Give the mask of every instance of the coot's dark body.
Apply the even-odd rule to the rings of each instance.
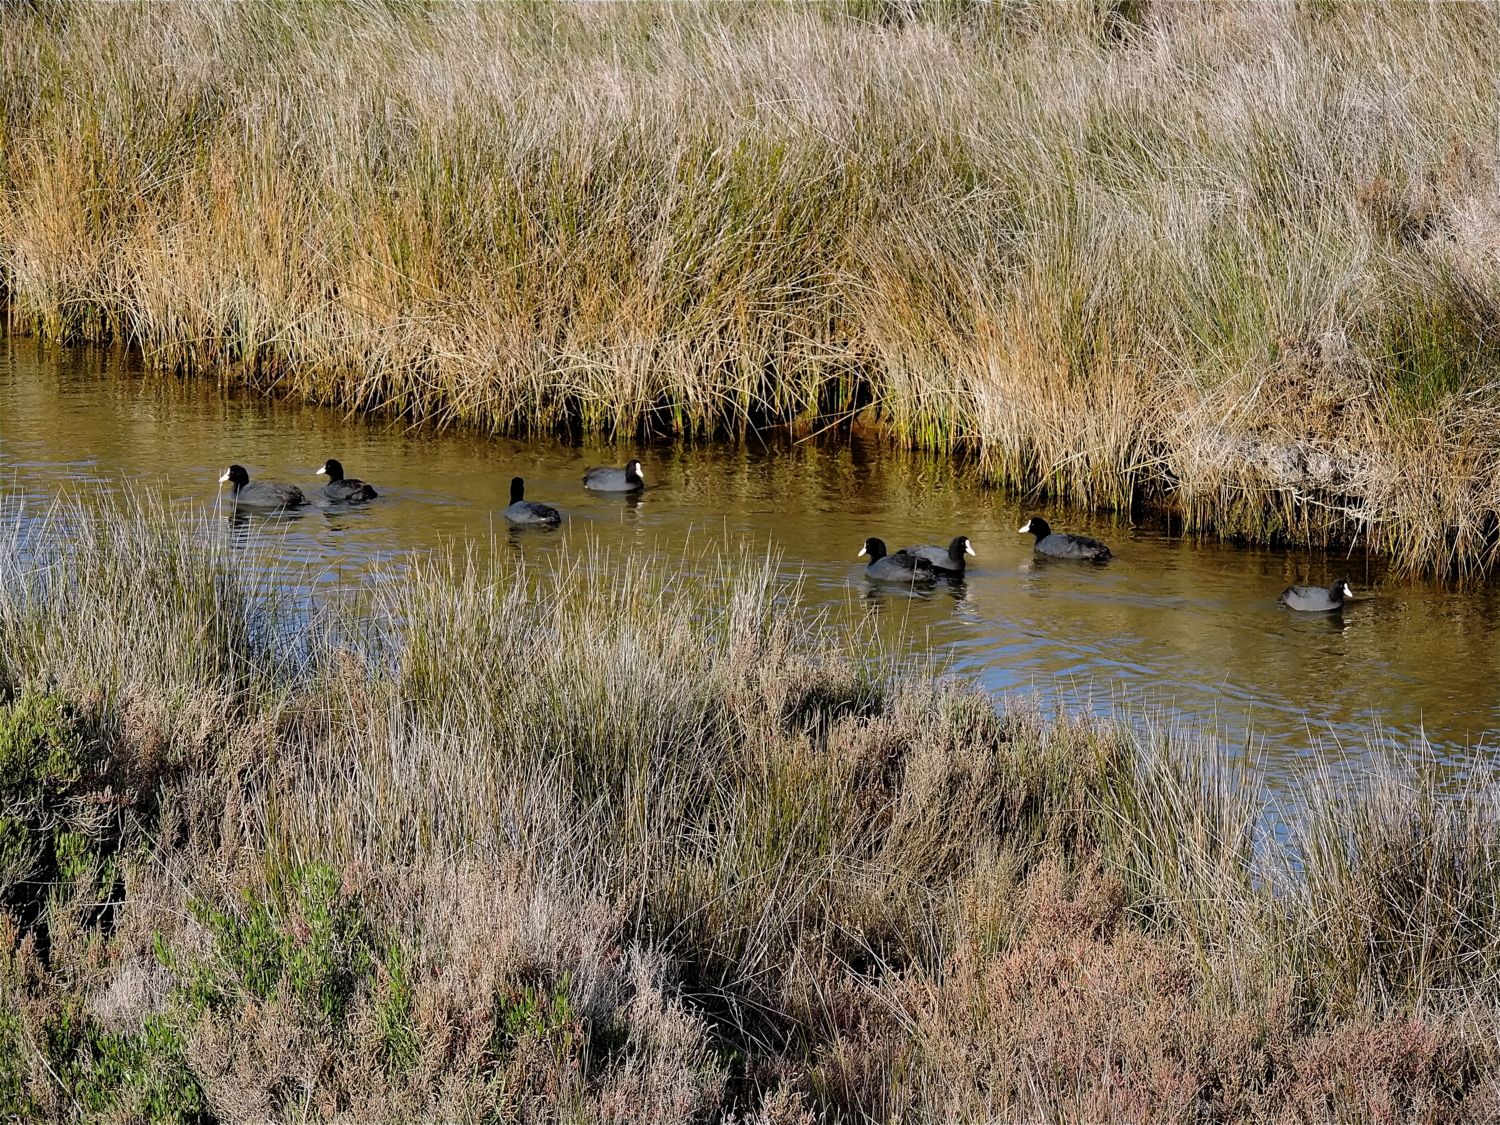
[[[220,484],[231,483],[231,498],[236,505],[276,510],[300,507],[307,503],[306,497],[300,489],[294,485],[272,482],[250,482],[247,471],[241,465],[231,465],[220,479]]]
[[[511,481],[510,494],[511,503],[503,512],[504,517],[511,522],[521,524],[545,524],[554,525],[561,522],[561,513],[555,508],[549,505],[524,499],[524,478],[516,477]]]
[[[871,537],[867,539],[859,554],[860,558],[867,556],[870,560],[866,567],[866,575],[874,580],[908,583],[923,581],[932,581],[935,577],[933,566],[927,559],[902,551],[892,555],[888,554],[883,540]]]
[[[1040,517],[1031,517],[1018,529],[1018,533],[1032,533],[1036,538],[1035,551],[1056,558],[1103,561],[1112,557],[1110,549],[1102,542],[1089,537],[1053,532],[1047,522]]]
[[[379,494],[372,486],[358,479],[345,477],[341,463],[330,458],[317,473],[329,476],[329,481],[323,488],[324,495],[331,500],[342,502],[360,502],[376,498]]]
[[[1290,587],[1280,595],[1279,601],[1293,609],[1306,612],[1323,612],[1342,608],[1346,599],[1351,599],[1353,595],[1352,590],[1346,580],[1340,578],[1326,588],[1320,587],[1295,585]]]

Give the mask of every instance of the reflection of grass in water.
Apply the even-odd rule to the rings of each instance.
[[[904,442],[973,453],[991,480],[1108,509],[1161,500],[1194,532],[1279,542],[1359,541],[1409,566],[1470,573],[1492,565],[1496,540],[1493,136],[1494,34],[1482,6],[1200,5],[396,6],[333,9],[240,5],[6,7],[4,14],[5,191],[0,193],[0,240],[12,323],[69,339],[130,336],[162,363],[222,372],[285,395],[518,431],[561,426],[619,434],[734,432],[768,421],[818,428],[876,402],[878,424]]]
[[[96,1114],[166,1118],[210,1104],[221,1115],[258,1117],[309,1104],[326,1116],[447,1118],[495,1101],[578,1120],[691,1120],[738,1110],[844,1117],[1035,1117],[1067,1105],[1089,1118],[1168,1116],[1193,1096],[1219,1117],[1281,1118],[1331,1105],[1469,1115],[1495,1076],[1496,808],[1486,783],[1441,798],[1420,774],[1355,789],[1312,786],[1285,850],[1266,846],[1259,793],[1229,782],[1201,736],[1134,737],[1122,727],[995,706],[966,685],[899,668],[885,648],[798,611],[771,558],[708,549],[691,570],[678,557],[570,549],[551,573],[460,553],[425,557],[312,622],[280,601],[246,595],[234,555],[149,497],[6,528],[28,551],[0,553],[0,790],[8,851],[0,897],[11,936],[0,975],[0,1095],[8,1109],[58,1119]]]

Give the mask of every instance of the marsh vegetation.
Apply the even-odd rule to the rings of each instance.
[[[856,3],[824,5],[5,5],[0,92],[0,269],[13,327],[66,339],[128,338],[159,363],[327,403],[518,432],[557,427],[615,433],[733,434],[772,423],[815,429],[857,420],[904,442],[966,453],[990,480],[1099,508],[1166,507],[1192,532],[1276,543],[1359,543],[1409,568],[1464,575],[1492,569],[1497,547],[1498,324],[1494,10],[1478,4]]]
[[[1206,770],[1200,742],[996,704],[970,687],[906,666],[861,633],[800,612],[770,559],[721,543],[690,560],[578,550],[547,574],[463,554],[419,556],[343,601],[308,604],[247,583],[250,565],[215,529],[170,515],[149,496],[8,517],[0,560],[0,798],[5,851],[0,892],[0,1108],[43,1120],[760,1120],[1479,1120],[1496,1114],[1497,794],[1478,769],[1458,792],[1417,770],[1354,791],[1309,777],[1297,817],[1278,818],[1255,787]]]
[[[0,1115],[39,1120],[913,1121],[918,1120],[1472,1121],[1500,1117],[1500,794],[1487,767],[1392,770],[1353,786],[1311,772],[1285,815],[1193,731],[1126,728],[993,698],[883,647],[879,634],[806,611],[772,555],[712,542],[691,559],[566,542],[544,571],[482,549],[411,555],[332,596],[285,581],[233,539],[146,491],[5,514],[0,527]],[[162,367],[322,403],[499,431],[702,436],[852,426],[967,459],[991,482],[1119,512],[1159,504],[1192,532],[1274,543],[1359,543],[1409,569],[1475,575],[1493,569],[1500,517],[1494,11],[1477,5],[1222,4],[436,5],[11,4],[0,7],[0,275],[10,328],[66,341],[124,339]]]

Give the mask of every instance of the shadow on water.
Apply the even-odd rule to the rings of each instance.
[[[1030,506],[977,484],[971,471],[945,457],[901,453],[860,439],[798,443],[778,434],[741,445],[662,443],[638,445],[514,439],[423,428],[264,399],[207,382],[141,375],[127,353],[0,339],[0,474],[7,500],[47,501],[66,489],[112,490],[132,481],[160,488],[183,511],[215,511],[246,558],[276,558],[275,580],[303,583],[311,593],[400,561],[409,551],[492,542],[544,568],[572,543],[591,541],[614,550],[671,550],[712,543],[771,544],[813,608],[872,619],[892,645],[976,679],[993,692],[1037,696],[1045,706],[1158,719],[1217,730],[1235,769],[1246,757],[1226,748],[1247,745],[1274,776],[1313,761],[1356,764],[1427,739],[1439,755],[1493,747],[1500,720],[1500,605],[1495,584],[1456,588],[1390,579],[1379,559],[1241,548],[1174,538],[1166,527]],[[962,532],[977,551],[964,573],[912,589],[868,580],[855,554],[869,535],[890,543],[944,545]],[[286,514],[236,509],[216,483],[229,463],[244,464],[253,479],[295,483],[314,503]],[[1117,556],[1103,563],[1047,558],[1016,528],[1030,515],[1045,515],[1057,530],[1102,538]],[[1303,614],[1278,604],[1278,593],[1292,583],[1325,584],[1347,576],[1359,598],[1339,612]],[[381,491],[365,504],[329,504],[312,469],[330,456]],[[502,517],[513,475],[526,478],[526,495],[563,511],[561,527],[511,526]],[[581,487],[585,467],[622,464],[635,456],[646,466],[646,491],[602,494]]]

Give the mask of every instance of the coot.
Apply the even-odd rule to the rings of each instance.
[[[324,495],[335,501],[363,501],[377,498],[378,494],[373,487],[358,479],[345,477],[340,461],[329,459],[316,473],[329,476],[329,481],[323,488]]]
[[[549,505],[524,499],[524,478],[514,477],[511,482],[510,491],[510,504],[502,513],[506,519],[514,523],[531,524],[556,524],[561,522],[561,513],[555,508]]]
[[[1300,611],[1317,612],[1341,609],[1346,599],[1353,599],[1353,592],[1346,580],[1338,579],[1327,588],[1312,586],[1292,585],[1280,595],[1279,601],[1291,608]]]
[[[1031,533],[1036,537],[1035,550],[1040,553],[1059,558],[1095,560],[1106,560],[1112,557],[1110,549],[1098,540],[1088,537],[1053,532],[1047,522],[1042,517],[1031,517],[1018,529],[1018,533]]]
[[[902,548],[898,553],[911,555],[927,560],[935,570],[955,572],[965,571],[966,555],[972,556],[976,555],[967,536],[959,536],[954,538],[947,548],[933,545],[915,546]]]
[[[586,488],[602,491],[631,491],[643,488],[645,483],[641,469],[641,462],[633,459],[622,469],[607,467],[590,468],[585,473],[583,481]]]
[[[933,566],[928,560],[903,551],[893,555],[888,555],[883,540],[874,537],[868,538],[859,553],[860,557],[868,556],[870,560],[866,567],[867,576],[876,580],[909,583],[919,581],[932,581],[935,576]]]
[[[227,481],[232,484],[231,498],[238,505],[277,509],[298,508],[308,502],[301,490],[294,485],[271,482],[250,482],[246,469],[236,464],[229,467],[219,481],[221,485]]]

